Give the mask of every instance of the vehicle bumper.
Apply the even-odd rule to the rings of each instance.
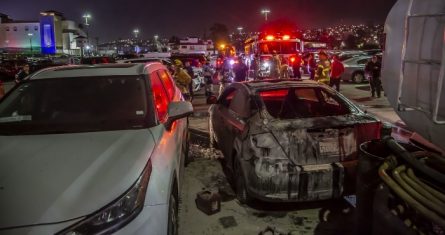
[[[294,202],[317,201],[337,198],[354,193],[355,189],[355,182],[354,177],[357,160],[339,163],[301,166],[291,166],[287,165],[284,169],[274,168],[274,174],[271,174],[270,177],[258,176],[254,170],[246,170],[245,165],[246,178],[247,191],[251,197],[264,201],[275,202]],[[251,164],[247,162],[242,165]]]
[[[145,206],[144,207],[140,214],[129,223],[113,234],[153,234],[162,235],[167,234],[168,226],[168,204],[161,205]]]

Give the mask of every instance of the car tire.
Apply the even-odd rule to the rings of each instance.
[[[246,184],[241,165],[240,161],[237,159],[235,159],[234,171],[235,189],[236,197],[241,205],[247,204],[251,202],[251,198],[248,193]]]
[[[176,183],[174,183],[173,186],[172,192],[170,196],[168,210],[168,235],[176,235],[178,234],[179,224],[179,217],[178,213],[179,201],[178,191]]]
[[[351,79],[352,82],[355,83],[360,84],[358,83],[363,83],[364,79],[365,81],[364,73],[359,71],[355,72],[354,72]]]

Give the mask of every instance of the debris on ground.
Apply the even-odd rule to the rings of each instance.
[[[203,212],[208,215],[210,215],[218,213],[221,209],[221,197],[218,192],[213,192],[209,191],[205,190],[207,191],[202,191],[198,193],[197,194],[195,201],[197,208]]]
[[[238,225],[234,217],[232,216],[228,216],[220,218],[219,219],[219,223],[224,227],[222,228],[228,229],[226,228],[234,227],[238,226]]]
[[[199,159],[197,158],[208,159],[218,159],[222,158],[222,156],[221,152],[212,148],[206,148],[200,145],[196,144],[190,144],[190,150],[189,155],[193,157],[193,159]]]

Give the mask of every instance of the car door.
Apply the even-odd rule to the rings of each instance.
[[[240,88],[236,92],[230,105],[226,112],[223,113],[224,117],[224,124],[228,127],[226,128],[227,134],[227,143],[225,147],[228,151],[228,162],[233,162],[232,156],[234,157],[233,151],[241,151],[241,142],[242,138],[241,136],[247,128],[247,120],[250,115],[250,98],[246,89]]]
[[[175,122],[172,126],[171,130],[167,130],[164,125],[168,118],[168,106],[171,101],[177,101],[180,99],[176,88],[169,85],[171,78],[160,69],[149,74],[150,78],[151,86],[156,114],[158,118],[159,125],[152,129],[157,145],[155,152],[153,153],[154,161],[159,161],[164,168],[160,170],[159,174],[165,174],[165,182],[160,182],[161,186],[163,184],[171,185],[172,183],[173,171],[176,175],[175,177],[178,181],[178,185],[181,185],[182,180],[183,162],[184,164],[182,150],[183,133],[186,128],[186,119],[182,119]]]
[[[211,116],[211,123],[218,145],[219,149],[223,152],[224,156],[227,156],[227,150],[225,146],[227,146],[227,136],[230,132],[227,131],[228,126],[224,119],[228,116],[227,115],[228,109],[236,92],[236,88],[227,88],[224,92],[219,99],[215,107],[213,108]]]
[[[180,144],[179,148],[178,157],[179,162],[177,172],[181,175],[178,178],[179,181],[183,178],[182,175],[185,171],[183,169],[185,165],[185,151],[187,151],[187,145],[188,137],[187,139],[188,129],[187,131],[188,126],[188,122],[186,118],[179,120],[175,121],[172,129],[177,128],[176,132],[174,134],[175,143]],[[182,97],[177,89],[173,80],[167,70],[162,69],[157,71],[163,85],[169,98],[173,102],[181,101]]]
[[[227,97],[233,97],[230,103],[227,103],[219,109],[221,120],[220,118],[219,122],[222,126],[221,131],[222,134],[221,151],[223,151],[224,155],[227,159],[231,159],[234,148],[234,142],[237,136],[239,136],[244,130],[246,124],[245,119],[247,115],[246,114],[249,109],[247,103],[248,98],[243,89],[237,89]]]

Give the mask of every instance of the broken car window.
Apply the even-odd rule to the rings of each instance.
[[[314,117],[335,116],[348,114],[351,112],[346,104],[341,99],[341,98],[333,94],[330,94],[317,87],[312,88],[310,87],[306,87],[302,88],[291,88],[259,91],[259,94],[269,114],[276,118],[281,119],[309,118]]]

